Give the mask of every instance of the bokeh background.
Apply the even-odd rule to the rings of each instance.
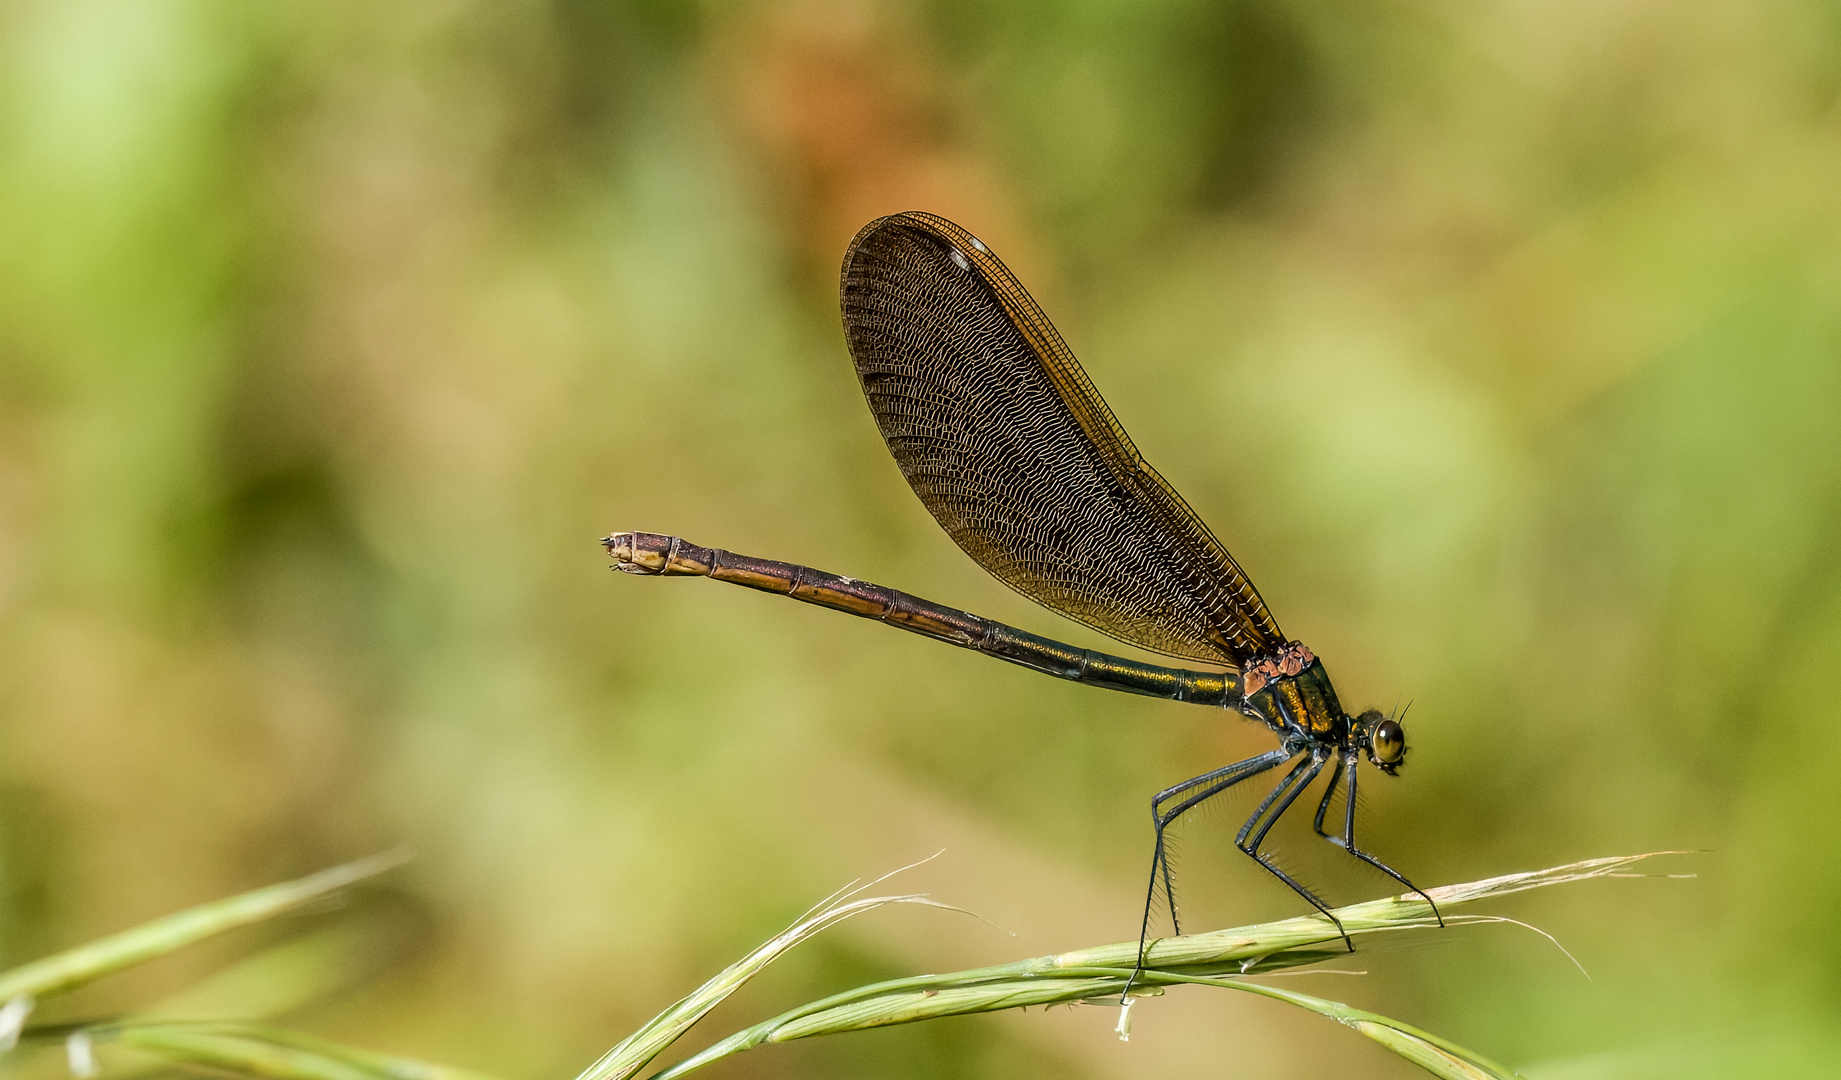
[[[1841,714],[1841,11],[1819,3],[1315,0],[359,3],[19,0],[0,5],[0,955],[9,964],[196,902],[402,843],[420,859],[347,907],[155,965],[76,1000],[73,1016],[153,1002],[292,932],[309,943],[250,1003],[318,1034],[530,1080],[569,1076],[658,1009],[846,882],[944,852],[891,884],[973,909],[998,926],[926,909],[874,913],[801,948],[709,1021],[711,1036],[856,983],[1132,938],[1148,859],[1150,792],[1270,744],[1259,729],[1200,710],[1079,688],[843,616],[712,583],[610,576],[597,536],[636,527],[863,577],[1089,646],[1107,642],[1004,591],[954,548],[904,486],[861,402],[837,324],[835,268],[851,234],[879,213],[928,208],[976,230],[1032,286],[1138,443],[1248,567],[1287,631],[1324,655],[1349,706],[1410,704],[1411,764],[1395,782],[1369,775],[1364,837],[1421,883],[1452,882],[1605,854],[1687,848],[1650,878],[1553,889],[1492,908],[1552,932],[1591,974],[1519,927],[1466,928],[1286,982],[1433,1029],[1539,1078],[1830,1075],[1841,1049]],[[1407,1077],[1417,1072],[1351,1032],[1274,1003],[1196,989],[1146,1004],[1123,1045],[1105,1008],[1009,1014],[763,1049],[718,1067],[728,1076]],[[1297,899],[1230,850],[1226,812],[1185,832],[1185,915],[1195,929],[1298,913]],[[1340,903],[1391,890],[1294,830],[1281,852]]]

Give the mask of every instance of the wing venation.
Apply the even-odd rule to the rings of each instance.
[[[1041,604],[1126,642],[1174,657],[1236,665],[1274,650],[1286,640],[1249,579],[1183,499],[1140,455],[1049,320],[1007,268],[970,233],[937,216],[907,212],[873,221],[855,237],[844,260],[841,291],[845,332],[868,403],[893,456],[919,498],[956,543],[996,578]]]

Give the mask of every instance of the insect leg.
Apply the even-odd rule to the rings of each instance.
[[[1342,846],[1341,839],[1326,833],[1323,826],[1326,813],[1338,788],[1341,777],[1341,767],[1343,763],[1339,761],[1339,767],[1331,772],[1327,788],[1314,815],[1313,828],[1316,833],[1332,843]],[[1344,762],[1348,760],[1345,753]]]
[[[1319,772],[1328,760],[1328,752],[1319,750],[1300,762],[1271,792],[1243,826],[1236,838],[1236,845],[1314,906],[1336,925],[1350,951],[1354,951],[1352,941],[1327,905],[1258,850],[1267,834]]]
[[[1149,923],[1160,879],[1171,909],[1173,928],[1180,934],[1165,836],[1166,827],[1186,812],[1237,783],[1282,764],[1292,756],[1287,750],[1278,749],[1220,768],[1168,788],[1153,797],[1155,844],[1137,962],[1133,977],[1143,969],[1148,942]],[[1127,992],[1132,984],[1128,979]]]
[[[1348,791],[1348,803],[1345,818],[1344,834],[1340,846],[1359,859],[1380,870],[1404,886],[1409,892],[1416,893],[1427,902],[1440,926],[1444,926],[1441,915],[1431,897],[1385,863],[1356,847],[1354,837],[1355,813],[1355,800],[1357,780],[1357,758],[1348,755],[1346,768]]]
[[[1153,896],[1160,868],[1171,909],[1173,927],[1180,935],[1180,927],[1171,886],[1171,872],[1164,845],[1165,828],[1185,813],[1237,783],[1283,763],[1291,757],[1285,750],[1275,750],[1212,771],[1168,788],[1153,797],[1153,815],[1156,838],[1152,880]],[[1146,923],[1148,927],[1149,908],[1147,904]]]

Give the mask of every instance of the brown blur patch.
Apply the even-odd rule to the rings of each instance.
[[[865,223],[889,213],[920,208],[965,224],[1017,263],[1031,266],[1030,247],[998,170],[974,144],[969,108],[957,99],[929,51],[923,34],[892,8],[866,1],[832,4],[799,1],[771,7],[737,23],[712,45],[711,67],[760,169],[770,175],[765,188],[777,193],[803,259],[830,272],[849,241]]]

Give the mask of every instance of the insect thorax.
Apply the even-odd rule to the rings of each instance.
[[[1247,706],[1262,720],[1281,734],[1299,733],[1316,742],[1341,742],[1348,734],[1348,721],[1323,664],[1303,645],[1293,642],[1281,647],[1273,656],[1263,657],[1244,666],[1242,673],[1243,692]]]

